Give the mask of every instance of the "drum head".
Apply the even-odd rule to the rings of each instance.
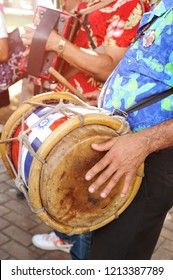
[[[103,157],[104,153],[95,151],[91,147],[91,143],[99,143],[107,141],[113,137],[117,137],[117,133],[114,128],[116,120],[111,119],[112,127],[105,125],[99,123],[103,121],[103,116],[88,116],[85,117],[84,126],[80,127],[80,121],[78,127],[70,122],[60,125],[64,134],[66,130],[66,135],[61,135],[61,131],[58,130],[53,133],[57,134],[51,136],[57,140],[55,145],[50,144],[49,139],[45,142],[38,154],[45,159],[44,165],[34,159],[30,172],[29,183],[29,195],[31,203],[36,210],[42,207],[45,209],[38,214],[41,219],[49,226],[61,232],[68,233],[73,233],[77,234],[95,230],[103,226],[116,218],[124,211],[134,198],[140,186],[141,181],[141,177],[134,176],[130,187],[125,197],[121,198],[119,194],[123,184],[123,177],[113,189],[107,198],[103,199],[100,196],[100,190],[92,194],[88,192],[88,188],[91,183],[85,180],[86,172],[99,160]],[[143,173],[143,165],[137,172]],[[91,120],[97,124],[88,124]],[[107,115],[104,119],[110,118]],[[68,125],[70,129],[68,133]],[[106,187],[103,184],[102,188]]]
[[[92,228],[99,228],[103,222],[112,216],[118,215],[118,211],[128,198],[132,189],[132,185],[125,198],[120,198],[119,193],[122,186],[122,179],[105,200],[100,197],[100,190],[95,192],[94,194],[89,193],[88,188],[91,182],[87,182],[85,179],[86,172],[99,160],[103,157],[104,153],[96,152],[91,149],[91,144],[106,141],[116,136],[115,130],[99,125],[92,125],[77,129],[65,137],[55,146],[46,159],[46,163],[43,167],[41,174],[41,186],[40,191],[43,204],[46,210],[53,219],[59,223],[70,226],[76,230],[78,229],[85,228],[87,232]]]
[[[99,160],[103,157],[104,153],[94,151],[90,148],[92,143],[102,143],[114,137],[127,133],[129,128],[127,122],[123,123],[120,119],[105,114],[97,113],[79,114],[64,122],[49,135],[39,147],[33,158],[29,173],[27,200],[31,208],[43,222],[54,229],[67,234],[73,233],[77,234],[95,230],[105,225],[113,220],[125,210],[134,198],[140,186],[142,180],[142,176],[134,176],[127,194],[124,198],[119,197],[119,193],[123,184],[123,177],[113,189],[108,197],[103,200],[100,196],[100,190],[92,194],[88,192],[88,188],[91,183],[85,180],[85,176],[88,170]],[[16,173],[10,162],[12,145],[7,139],[11,138],[19,125],[23,116],[28,116],[42,104],[52,104],[53,101],[58,102],[65,101],[65,104],[71,103],[75,106],[83,106],[82,102],[71,95],[64,93],[47,93],[35,97],[25,104],[21,105],[13,114],[7,122],[2,134],[2,140],[7,141],[1,144],[1,153],[3,161],[10,175],[16,179]],[[137,170],[138,174],[143,174],[144,165]]]

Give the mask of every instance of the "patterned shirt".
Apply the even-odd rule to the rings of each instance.
[[[160,3],[144,15],[139,28],[139,32],[150,22],[154,19],[150,26],[129,49],[121,61],[107,81],[101,93],[99,100],[99,106],[112,112],[116,108],[123,110],[125,110],[147,97],[163,92],[173,86],[173,15],[173,7],[172,0],[162,0]],[[138,131],[158,124],[166,120],[173,118],[173,95],[170,96],[149,106],[131,113],[129,113],[128,118],[132,131]]]
[[[89,31],[96,48],[103,44],[113,46],[126,47],[130,46],[131,42],[135,38],[138,27],[142,17],[142,6],[140,0],[117,0],[106,6],[105,6],[100,9],[93,12],[88,15],[88,23]],[[89,76],[80,71],[67,80],[78,90],[82,93],[86,93],[97,89],[101,89],[102,83],[98,82],[95,78]],[[84,25],[82,25],[77,33],[73,43],[80,47],[88,49],[92,49],[92,47]],[[78,12],[82,9],[95,4],[102,1],[98,0],[89,5],[87,2],[82,2],[78,7]],[[145,12],[150,10],[149,0],[142,0]],[[58,90],[62,91],[65,90],[64,86],[58,83]]]

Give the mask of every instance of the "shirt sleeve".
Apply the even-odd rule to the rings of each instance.
[[[139,0],[135,0],[133,1],[125,1],[125,4],[121,5],[116,11],[114,15],[111,17],[109,26],[108,26],[104,42],[105,46],[111,46],[128,47],[134,39],[136,36],[137,30],[139,26],[143,14],[143,10]],[[150,7],[149,5],[144,7],[148,11]]]

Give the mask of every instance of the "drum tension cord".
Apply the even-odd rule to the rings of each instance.
[[[9,154],[6,155],[10,165],[16,177],[14,181],[17,187],[24,195],[30,208],[33,212],[37,214],[46,210],[43,207],[39,209],[33,209],[31,205],[30,205],[27,187],[27,185],[23,182],[21,174],[22,174],[21,161],[22,163],[22,148],[23,144],[27,148],[31,155],[43,164],[47,161],[43,159],[34,151],[28,139],[27,133],[39,124],[47,117],[51,114],[53,113],[60,112],[62,113],[69,118],[75,115],[79,116],[81,127],[85,126],[84,125],[84,116],[78,112],[69,108],[69,104],[65,104],[62,99],[60,99],[58,104],[54,105],[34,102],[25,101],[24,103],[45,107],[49,107],[51,108],[49,112],[47,113],[35,123],[32,126],[25,130],[24,127],[25,115],[22,116],[21,125],[22,126],[21,131],[18,137],[11,138],[4,140],[0,140],[0,144],[3,143],[15,141],[19,141],[19,154],[18,169],[18,173],[17,173],[13,164],[11,160],[8,155]],[[122,133],[122,131],[126,121],[126,117],[125,115],[117,114],[117,112],[113,112],[113,115],[118,118],[122,123],[122,125],[118,132],[116,133],[120,135],[125,134],[128,132],[129,128],[128,125],[126,131]],[[95,111],[93,107],[80,100],[79,99],[79,98],[73,95],[73,99],[74,98],[81,103],[84,107],[88,108],[92,108],[93,111]],[[141,174],[138,172],[135,174],[140,177],[144,177],[144,174]],[[75,229],[74,227],[70,234],[68,234],[69,236],[74,234],[75,233]],[[118,213],[115,213],[115,217],[117,218],[119,217]],[[100,109],[100,113],[104,112],[102,111],[104,110]],[[96,110],[98,111],[98,107]]]

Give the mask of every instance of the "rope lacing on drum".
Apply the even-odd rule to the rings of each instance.
[[[28,194],[28,191],[26,186],[22,180],[18,180],[17,178],[14,180],[16,185],[18,185],[19,190],[23,193],[31,210],[33,213],[38,214],[41,212],[45,211],[44,207],[43,207],[39,209],[35,209],[31,206]]]
[[[119,214],[116,212],[114,215],[117,220],[119,218]]]
[[[60,109],[60,112],[64,114],[66,117],[71,118],[73,113],[73,118],[75,114],[76,115],[79,117],[80,122],[80,126],[83,127],[84,125],[84,116],[78,112],[75,112],[77,111],[71,109],[64,106]]]
[[[55,113],[59,112],[63,114],[68,118],[74,117],[74,115],[78,115],[80,118],[82,124],[83,122],[83,115],[77,112],[76,111],[69,108],[69,104],[65,104],[63,101],[63,99],[60,99],[59,103],[55,105],[50,104],[46,104],[34,102],[30,102],[26,101],[25,103],[32,104],[30,105],[35,105],[44,107],[48,107],[53,108],[50,111],[41,118],[28,129],[28,131],[35,127],[36,126],[40,123],[47,117],[52,114]]]
[[[79,117],[81,126],[81,128],[84,124],[84,116],[76,110],[70,108],[73,102],[71,103],[67,103],[67,104],[63,102],[63,98],[61,99],[60,99],[59,103],[55,105],[49,104],[45,104],[36,102],[26,101],[24,102],[33,105],[35,105],[45,107],[49,107],[53,109],[51,110],[41,118],[38,122],[34,124],[34,126],[38,124],[46,117],[53,113],[59,112],[65,115],[69,119],[77,115]],[[77,109],[79,105],[81,107],[83,107],[90,110],[90,112],[93,111],[93,113],[97,112],[97,113],[106,115],[110,115],[110,112],[106,111],[103,109],[91,106],[88,104],[79,99],[78,97],[71,94],[68,95],[70,95],[75,99],[79,102],[79,104],[75,104]],[[32,129],[33,127],[33,126],[29,128]]]
[[[53,109],[48,112],[48,113],[41,118],[38,122],[38,123],[33,124],[35,125],[39,124],[43,119],[51,114],[56,112],[60,112],[69,118],[75,117],[73,116],[76,115],[80,118],[81,127],[84,123],[84,115],[79,113],[78,111],[70,108],[73,102],[65,104],[63,101],[65,99],[61,98],[63,99],[60,99],[59,103],[55,105],[49,104],[40,103],[36,102],[26,101],[24,102],[33,105],[35,105],[45,107],[49,107]],[[68,95],[69,95],[79,103],[74,105],[76,105],[76,107],[81,106],[85,108],[90,110],[90,114],[93,110],[93,113],[97,112],[99,114],[108,115],[106,116],[111,116],[121,122],[121,124],[120,128],[115,132],[119,135],[127,134],[129,132],[130,128],[128,123],[126,120],[126,116],[114,115],[114,113],[112,113],[104,109],[92,106],[91,106],[80,99],[76,96],[72,94],[68,93]],[[30,127],[31,130],[34,127]],[[126,128],[125,130],[124,132],[124,128]]]
[[[67,103],[63,103],[64,98],[60,99],[58,104],[54,105],[55,104],[47,104],[36,102],[29,101],[23,102],[29,104],[44,107],[49,107],[50,111],[43,116],[35,123],[25,130],[24,125],[25,117],[24,119],[24,114],[21,121],[21,127],[22,125],[21,131],[17,137],[10,138],[5,140],[0,140],[0,144],[3,143],[15,141],[19,141],[19,148],[18,173],[17,173],[11,160],[8,155],[6,155],[13,172],[16,176],[15,183],[19,190],[23,192],[28,203],[28,204],[33,212],[36,213],[43,212],[44,208],[37,209],[37,210],[33,209],[30,204],[27,190],[28,186],[22,181],[22,168],[21,164],[22,160],[22,147],[23,145],[27,148],[31,155],[43,164],[45,163],[45,160],[40,157],[34,150],[29,142],[27,134],[34,128],[42,122],[45,118],[54,113],[60,112],[69,118],[75,117],[75,115],[79,116],[81,125],[82,127],[84,123],[84,115],[69,107],[75,102]],[[99,114],[110,116],[111,114],[110,112],[105,110],[101,108],[94,107],[84,102],[74,95],[70,95],[75,99],[79,101],[77,107],[81,105],[87,109],[88,109],[94,113],[96,112]],[[115,132],[120,135],[128,133],[129,129],[128,123],[124,117],[120,116],[112,116],[117,119],[121,122],[121,127]],[[75,230],[73,228],[71,235]],[[125,126],[126,130],[124,131]]]
[[[37,209],[37,210],[32,207],[29,200],[28,191],[28,186],[23,182],[22,177],[22,146],[23,144],[28,146],[28,147],[27,147],[29,151],[33,156],[37,157],[37,159],[42,160],[35,152],[32,148],[30,144],[28,145],[28,140],[25,133],[26,133],[24,130],[24,116],[23,114],[21,121],[21,131],[18,137],[10,138],[6,140],[0,140],[0,143],[10,142],[15,141],[19,141],[19,145],[18,164],[18,173],[16,170],[8,154],[9,153],[6,153],[6,157],[15,176],[15,177],[14,181],[17,188],[23,193],[32,212],[33,212],[36,214],[40,213],[40,212],[44,211],[44,208]]]

